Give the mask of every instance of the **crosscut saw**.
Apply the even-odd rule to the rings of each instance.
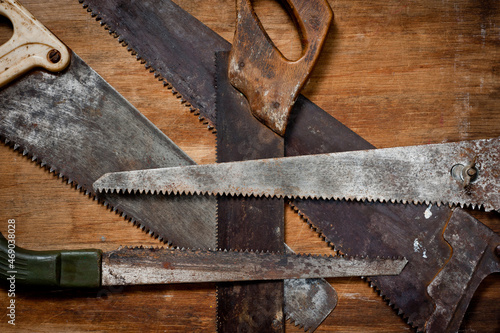
[[[482,279],[495,270],[497,257],[491,256],[498,242],[498,236],[465,213],[459,210],[452,211],[442,207],[434,210],[431,218],[416,225],[411,222],[424,215],[424,207],[396,207],[391,205],[294,200],[292,203],[299,213],[337,249],[349,253],[389,250],[395,253],[406,253],[414,259],[410,274],[389,278],[371,279],[371,283],[410,324],[420,330],[439,331],[458,329],[469,300]],[[163,2],[147,1],[140,4],[123,1],[108,1],[104,4],[96,1],[85,1],[84,4],[92,14],[139,58],[146,62],[146,66],[160,78],[169,82],[180,96],[189,102],[192,110],[208,123],[216,126],[213,97],[214,96],[212,59],[215,51],[229,50],[230,46],[177,6],[168,1]],[[367,142],[336,121],[304,97],[299,96],[292,111],[294,123],[285,134],[285,149],[288,156],[373,148]],[[438,284],[442,279],[458,274],[464,278],[447,284]],[[436,283],[449,300],[441,303],[437,292],[430,291],[436,288]],[[459,254],[476,252],[472,261],[462,262]],[[147,29],[150,37],[163,42],[148,43],[140,35]],[[427,251],[424,256],[418,251],[414,251],[416,243]],[[367,234],[365,230],[377,230],[382,238]],[[452,242],[450,238],[459,239],[468,238],[469,242]],[[477,230],[471,236],[465,230]],[[126,8],[126,11],[115,11],[114,8]],[[454,244],[452,253],[448,244]],[[434,310],[439,303],[439,312]],[[155,10],[161,6],[162,11]],[[441,272],[439,280],[436,275]]]
[[[217,136],[217,162],[239,161],[258,158],[283,157],[285,153],[283,135],[290,115],[292,103],[305,83],[320,54],[333,14],[326,0],[315,0],[311,1],[291,0],[284,4],[301,27],[302,40],[305,47],[303,54],[294,61],[289,61],[266,38],[266,34],[256,16],[250,1],[236,1],[237,17],[235,41],[240,42],[240,47],[233,47],[231,53],[219,52],[215,54],[215,69]],[[286,318],[308,330],[314,330],[318,325],[318,318],[326,314],[319,308],[305,308],[300,318],[297,312],[291,314],[288,305],[291,299],[281,283],[254,283],[234,285],[217,285],[217,332],[249,331],[284,332]],[[219,248],[255,248],[261,250],[284,251],[285,226],[284,221],[284,200],[280,198],[239,198],[217,197],[217,239]],[[329,303],[336,296],[326,295],[311,304]],[[234,89],[234,84],[247,96],[248,104],[243,96]],[[260,147],[255,147],[255,137],[259,137]],[[282,77],[289,77],[288,81],[283,81]],[[249,104],[249,110],[241,106]],[[293,302],[301,302],[298,297]],[[251,112],[255,117],[249,116]]]
[[[170,168],[142,170],[105,174],[94,183],[94,189],[103,192],[201,195],[206,194],[215,195],[281,197],[307,199],[375,201],[441,205],[482,208],[487,211],[500,210],[500,138],[440,144],[302,156]]]
[[[1,109],[0,135],[5,143],[29,157],[77,188],[92,196],[97,195],[90,186],[100,174],[107,171],[189,164],[195,163],[169,139],[113,89],[96,73],[29,14],[15,1],[2,2],[2,14],[10,18],[17,32],[1,50],[6,56],[1,59],[7,70],[2,72],[4,86],[0,97]],[[132,221],[151,234],[169,243],[192,248],[215,248],[215,199],[202,196],[183,199],[128,196],[98,195],[97,199]],[[317,326],[336,304],[336,299],[328,299],[336,295],[330,285],[324,281],[307,280],[285,281],[288,297],[302,299],[306,304],[320,295],[325,298],[325,302],[316,302],[305,307],[317,309],[318,317],[300,315]],[[304,305],[293,301],[287,308],[290,317],[303,312]],[[297,320],[297,324],[308,327],[308,323]],[[38,70],[29,71],[42,66],[49,71]],[[23,27],[34,27],[31,34]],[[26,45],[31,53],[21,51]]]
[[[215,69],[217,136],[217,162],[239,161],[257,158],[283,157],[285,153],[283,134],[289,119],[292,105],[318,58],[327,34],[333,14],[326,0],[314,0],[306,2],[299,0],[292,0],[284,3],[300,27],[304,50],[299,59],[291,61],[284,57],[276,47],[270,43],[254,11],[250,1],[236,1],[237,17],[235,39],[239,47],[233,47],[231,53],[219,52],[215,54]],[[254,283],[234,285],[217,285],[217,331],[221,333],[239,331],[262,331],[278,333],[285,331],[285,319],[289,319],[306,330],[314,330],[318,325],[318,318],[327,314],[319,308],[305,308],[300,318],[297,311],[290,313],[289,302],[303,302],[298,298],[289,297],[282,283]],[[284,200],[279,198],[239,198],[217,197],[217,240],[219,248],[252,248],[282,252],[285,232],[284,218],[285,210]],[[321,298],[315,297],[314,304],[327,304],[337,296],[326,295]],[[234,86],[245,93],[246,99],[232,87]],[[259,138],[260,146],[255,146],[255,137]],[[278,134],[271,132],[266,126]],[[289,78],[284,82],[283,77]]]
[[[0,233],[0,273],[2,284],[11,282],[6,278],[13,277],[23,286],[41,286],[51,288],[97,288],[103,286],[161,284],[246,281],[261,280],[272,280],[381,275],[399,274],[407,263],[405,258],[354,258],[334,256],[277,254],[247,251],[211,251],[150,247],[122,247],[114,251],[106,252],[96,249],[36,251],[27,250],[20,247],[9,247],[10,242]]]

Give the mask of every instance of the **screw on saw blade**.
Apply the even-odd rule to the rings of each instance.
[[[475,157],[471,164],[465,165],[461,164],[457,164],[452,167],[451,172],[452,177],[459,181],[463,183],[463,187],[467,187],[471,183],[477,179],[478,175],[478,170],[476,166],[476,159]]]
[[[53,49],[49,51],[47,55],[48,60],[53,63],[58,63],[61,59],[61,54],[58,50],[54,49]]]

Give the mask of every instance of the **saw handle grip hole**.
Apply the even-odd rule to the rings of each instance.
[[[284,57],[291,61],[299,60],[302,54],[304,45],[302,45],[301,31],[297,24],[296,19],[292,14],[288,4],[285,2],[281,2],[273,0],[252,0],[251,3],[256,16],[258,17],[266,33],[271,40]],[[284,31],[283,26],[287,27]]]
[[[14,30],[12,22],[6,17],[2,15],[0,15],[0,46],[6,43],[13,35]]]

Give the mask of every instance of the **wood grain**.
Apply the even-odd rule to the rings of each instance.
[[[417,3],[406,0],[380,1],[330,1],[335,16],[324,50],[304,92],[306,96],[377,147],[387,147],[495,137],[500,135],[500,46],[500,3],[489,1],[440,1],[422,0]],[[45,249],[95,247],[110,251],[120,245],[150,245],[158,242],[29,160],[5,146],[0,146],[0,232],[7,232],[7,219],[15,219],[18,245],[37,250]],[[23,331],[163,331],[174,332],[215,330],[215,290],[213,285],[193,285],[104,289],[90,292],[81,291],[48,293],[33,292],[16,295],[16,329]],[[89,15],[76,0],[23,0],[23,4],[44,24],[80,56],[198,163],[215,162],[215,137],[166,89]],[[323,332],[399,332],[411,330],[367,284],[358,278],[330,280],[339,293],[339,306],[317,331]],[[461,329],[465,332],[494,332],[500,330],[500,280],[496,275],[486,279],[474,297]],[[230,0],[175,0],[178,4],[228,40],[232,40],[235,24],[235,3]],[[257,10],[278,47],[291,57],[300,53],[300,44],[291,22],[273,0],[256,1]],[[290,210],[286,208],[286,242],[297,252],[330,253],[331,249]],[[500,233],[500,214],[478,212],[476,216],[495,231]],[[7,324],[6,309],[0,312],[0,331],[11,331],[14,327]],[[5,292],[0,292],[0,306],[5,309],[9,300]],[[0,41],[5,40],[8,32],[5,24],[0,24]],[[287,332],[302,331],[288,323]]]

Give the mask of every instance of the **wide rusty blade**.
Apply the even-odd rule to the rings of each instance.
[[[217,162],[225,162],[267,157],[277,157],[284,156],[284,140],[254,118],[244,97],[232,87],[227,76],[228,53],[216,52],[216,86],[217,92],[216,101],[217,123]],[[217,247],[224,249],[248,249],[284,253],[284,199],[218,197],[217,214]],[[244,282],[236,284],[219,284],[217,288],[217,332],[251,331],[285,332],[284,300],[284,281],[270,281],[268,282]]]
[[[92,188],[93,182],[104,172],[166,166],[194,164],[192,160],[73,52],[70,66],[61,73],[54,74],[43,71],[34,71],[11,83],[0,91],[0,137],[14,147],[84,191],[92,196],[96,195]],[[163,197],[104,194],[97,198],[155,235],[181,246],[208,248],[215,246],[215,199],[201,196],[183,197]]]
[[[283,149],[282,140],[259,122],[251,115],[248,104],[242,95],[235,90],[228,81],[227,72],[227,54],[219,51],[216,56],[217,72],[217,104],[218,126],[217,155],[219,161],[230,160],[250,159],[268,156],[282,156]],[[272,200],[249,198],[243,199],[220,197],[218,201],[218,238],[221,243],[238,242],[238,248],[264,248],[270,244],[275,244],[276,248],[281,248],[275,243],[283,237],[283,202],[279,200]],[[309,331],[314,331],[336,306],[337,302],[337,296],[335,291],[328,282],[322,279],[284,280],[285,313],[286,318]],[[247,303],[257,296],[252,293],[257,290],[264,295],[264,301],[257,304],[275,305],[277,308],[279,303],[270,303],[267,299],[266,295],[282,290],[275,288],[270,292],[260,284],[250,284],[250,293],[243,301]],[[247,313],[252,311],[254,315],[260,314],[258,323],[264,328],[268,327],[269,319],[273,320],[273,316],[262,316],[262,309],[251,304],[246,309]],[[226,295],[223,301],[221,297],[221,289],[219,289],[218,298],[218,305],[221,313],[223,304],[229,304],[225,316],[238,310],[241,318],[242,310],[231,308]],[[224,323],[224,328],[231,329],[228,325],[230,321]],[[293,252],[286,246],[287,253]],[[230,318],[236,317],[233,313]],[[276,329],[282,326],[275,325]]]
[[[133,192],[167,194],[199,194],[268,197],[276,197],[371,201],[407,203],[467,206],[478,209],[482,207],[487,211],[500,210],[500,138],[448,143],[312,155],[168,168],[143,170],[106,174],[94,184],[95,189],[101,191]],[[469,175],[466,170],[474,176]]]
[[[443,269],[427,287],[428,294],[432,297],[435,302],[434,312],[426,326],[426,332],[455,332],[459,330],[463,315],[475,291],[484,278],[493,273],[500,272],[500,236],[494,233],[483,224],[462,210],[456,208],[443,235],[445,239],[454,250],[451,259]]]
[[[442,237],[442,233],[451,214],[451,209],[431,207],[432,216],[426,219],[428,207],[420,207],[372,203],[366,204],[355,202],[348,203],[329,201],[293,200],[294,207],[321,233],[325,236],[325,240],[346,253],[393,255],[411,255],[410,263],[401,276],[377,280],[372,283],[410,324],[423,330],[427,321],[433,318],[434,302],[427,293],[427,286],[442,269],[450,257],[450,247]],[[179,89],[188,85],[193,93],[188,101],[197,107],[203,118],[215,125],[214,105],[206,106],[213,97],[204,94],[206,85],[214,83],[214,71],[207,70],[206,64],[213,64],[213,53],[221,49],[230,50],[230,44],[170,1],[146,1],[135,2],[130,6],[131,1],[117,0],[85,0],[90,6],[89,10],[109,28],[151,65],[151,69]],[[303,96],[299,96],[292,111],[292,120],[285,134],[285,155],[290,156],[367,149],[374,147]],[[456,317],[463,317],[466,308],[450,305],[449,309],[456,313]],[[475,285],[460,286],[463,292],[473,292]],[[427,259],[423,257],[423,247],[418,244],[425,245]],[[147,29],[148,35],[137,33],[143,29]],[[178,50],[185,50],[187,44],[189,52],[183,53]],[[196,57],[188,59],[189,65],[183,60],[188,57]],[[184,32],[194,26],[190,34]],[[119,8],[128,12],[119,14]],[[485,264],[492,261],[485,257]],[[428,256],[429,251],[433,252],[433,257]],[[158,53],[158,47],[165,49]]]

